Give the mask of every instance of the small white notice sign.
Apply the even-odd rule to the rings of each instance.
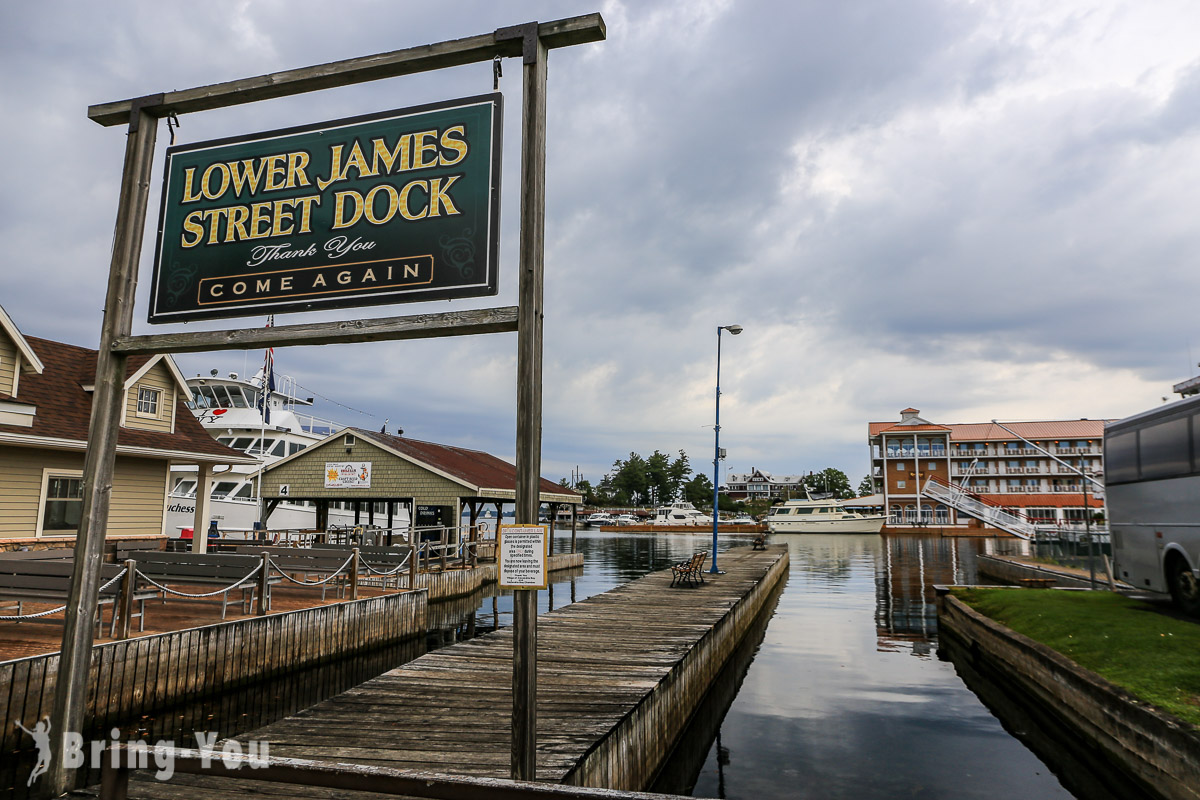
[[[498,559],[499,587],[511,589],[540,589],[547,587],[546,570],[549,535],[549,525],[500,525],[498,532]]]

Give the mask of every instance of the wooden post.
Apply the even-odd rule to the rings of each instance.
[[[439,534],[440,555],[439,564],[440,572],[445,573],[447,566],[447,550],[450,538],[450,530],[448,526],[443,526]]]
[[[261,566],[258,581],[258,595],[257,616],[263,616],[268,613],[270,584],[269,582],[270,560],[270,555],[268,551],[263,551],[261,559]]]
[[[122,581],[119,603],[118,639],[125,639],[129,638],[134,600],[134,590],[136,586],[136,560],[125,560],[126,573]]]
[[[577,545],[577,528],[578,508],[578,504],[572,504],[571,519],[571,553],[575,553]]]
[[[210,496],[212,485],[212,464],[202,463],[197,465],[198,470],[196,492],[196,502],[193,517],[193,536],[191,551],[197,553],[205,553],[207,549],[207,536],[209,524]]]
[[[503,36],[523,39],[523,83],[519,269],[516,482],[515,524],[537,524],[540,495],[540,461],[541,457],[545,174],[545,147],[547,50],[535,24],[497,31],[497,38]],[[514,591],[514,642],[511,777],[515,780],[534,781],[536,775],[537,668],[536,626],[537,590]]]
[[[158,121],[143,109],[161,99],[157,96],[134,101],[131,110],[102,329],[99,346],[83,478],[82,514],[75,542],[72,579],[66,611],[51,725],[52,753],[65,754],[68,733],[83,733],[83,719],[87,696],[102,557],[112,491],[117,441],[123,402],[127,357],[111,351],[115,339],[131,334],[137,278]],[[49,791],[54,797],[73,788],[73,770],[66,768],[64,758],[52,758],[47,778]]]
[[[358,547],[352,548],[352,554],[350,566],[350,600],[358,600],[359,582],[360,551]]]
[[[548,504],[549,528],[550,532],[548,546],[548,555],[553,556],[555,552],[554,547],[554,531],[556,518],[559,504],[555,503]]]
[[[410,531],[409,579],[408,589],[415,589],[415,580],[417,573],[417,568],[419,556],[417,545]]]

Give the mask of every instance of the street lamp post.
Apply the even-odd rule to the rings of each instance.
[[[719,441],[720,427],[719,423],[720,385],[720,356],[721,334],[723,330],[728,330],[733,336],[741,333],[743,329],[740,325],[721,326],[717,327],[717,365],[716,376],[714,436],[715,440],[713,481],[714,485],[714,499],[712,511],[713,523],[712,564],[709,572],[714,575],[719,573],[717,560],[718,528],[719,513],[718,508],[719,482],[719,467],[721,456]]]

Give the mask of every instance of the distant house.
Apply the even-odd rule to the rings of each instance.
[[[21,334],[6,311],[0,306],[0,550],[46,542],[71,543],[82,516],[82,477],[91,410],[97,351]],[[169,355],[155,355],[129,358],[109,515],[108,537],[163,537],[170,464],[206,464],[257,463],[239,452],[223,446],[210,437],[183,404],[191,397],[182,375]]]
[[[803,475],[790,475],[776,476],[753,467],[751,473],[741,474],[730,474],[722,491],[734,500],[748,500],[784,498],[795,496],[804,497]]]

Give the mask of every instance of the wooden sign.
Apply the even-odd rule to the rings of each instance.
[[[155,323],[496,294],[500,166],[501,95],[495,94],[236,138],[168,148],[148,321]]]
[[[542,589],[547,587],[547,559],[550,533],[548,525],[511,525],[501,524],[498,529],[498,582],[501,589]]]

